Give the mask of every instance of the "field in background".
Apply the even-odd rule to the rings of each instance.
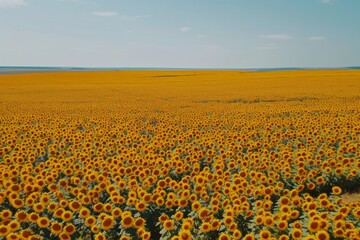
[[[317,70],[266,72],[224,71],[150,71],[62,72],[10,75],[0,75],[0,236],[33,236],[45,239],[75,239],[79,237],[102,239],[136,238],[191,239],[290,239],[360,239],[360,203],[357,196],[341,199],[341,193],[360,191],[360,70]]]

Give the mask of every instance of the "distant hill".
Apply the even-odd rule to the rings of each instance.
[[[350,66],[352,67],[348,67],[345,69],[360,69],[360,66]]]

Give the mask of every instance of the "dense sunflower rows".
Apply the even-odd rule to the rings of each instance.
[[[0,76],[0,239],[212,239],[309,239],[360,239],[360,202],[345,203],[341,198],[342,192],[354,192],[360,190],[360,71],[299,71],[277,72],[197,71],[120,71],[113,72],[49,73]]]

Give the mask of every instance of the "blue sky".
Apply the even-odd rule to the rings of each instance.
[[[91,67],[168,67],[191,68],[240,68],[281,67],[336,67],[360,65],[360,0],[354,0],[0,0],[0,66],[68,66]]]

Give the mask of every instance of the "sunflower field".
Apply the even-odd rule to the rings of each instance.
[[[0,239],[12,240],[21,239],[85,239],[89,240],[138,239],[220,239],[281,239],[360,239],[360,201],[347,202],[342,199],[342,194],[360,192],[360,70],[315,70],[260,72],[244,71],[150,71],[60,72],[5,75],[0,76]]]

